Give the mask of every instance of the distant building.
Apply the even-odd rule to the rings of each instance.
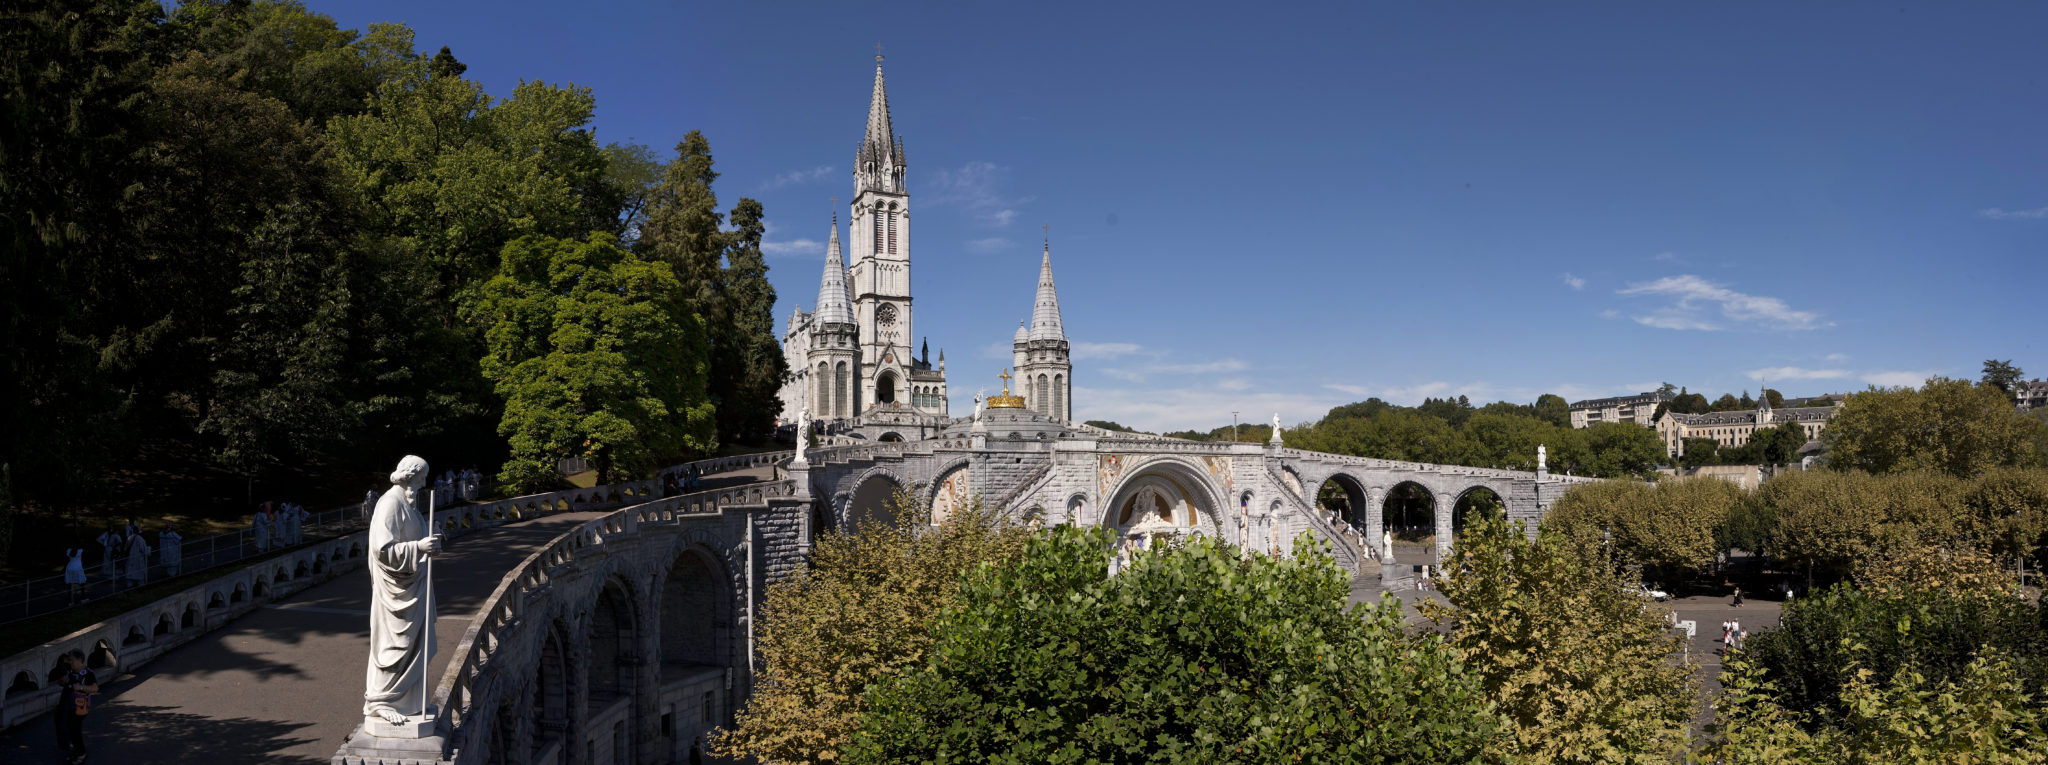
[[[1670,400],[1670,396],[1652,391],[1636,395],[1579,401],[1570,405],[1570,423],[1572,427],[1582,429],[1602,422],[1629,422],[1650,427],[1658,404]]]
[[[1779,406],[1783,408],[1794,408],[1832,406],[1845,401],[1849,394],[1843,393],[1831,393],[1818,396],[1784,399]]]
[[[1668,455],[1674,458],[1684,456],[1684,439],[1713,438],[1722,449],[1744,446],[1758,428],[1774,427],[1787,423],[1797,423],[1805,432],[1809,443],[1817,441],[1826,424],[1843,405],[1839,398],[1834,405],[1772,409],[1767,398],[1759,401],[1756,409],[1749,411],[1728,411],[1693,414],[1667,412],[1653,425],[1666,444]]]
[[[2041,407],[2048,407],[2048,381],[2039,380],[2016,382],[2012,392],[2017,402],[2018,408],[2023,411]]]

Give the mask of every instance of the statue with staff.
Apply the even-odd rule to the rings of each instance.
[[[366,730],[374,735],[417,738],[425,735],[421,724],[429,721],[426,672],[434,642],[433,625],[435,618],[431,582],[431,557],[441,552],[441,537],[433,532],[433,493],[420,491],[428,481],[428,464],[423,458],[407,455],[389,477],[393,486],[377,500],[370,524],[368,566],[371,580],[370,617],[370,651],[367,665],[364,709]]]

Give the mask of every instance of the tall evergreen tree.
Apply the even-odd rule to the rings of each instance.
[[[767,277],[768,268],[760,246],[765,230],[762,207],[757,200],[742,198],[731,212],[720,295],[728,338],[715,355],[719,369],[731,372],[713,383],[720,391],[719,430],[729,440],[755,442],[769,436],[780,407],[779,391],[788,369],[775,334],[774,307],[776,294]]]

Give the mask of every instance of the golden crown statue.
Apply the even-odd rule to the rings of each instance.
[[[990,396],[987,400],[987,407],[992,408],[1011,408],[1020,409],[1025,408],[1024,397],[1011,395],[1008,384],[1012,376],[1007,368],[999,377],[1004,380],[1004,389],[1002,394],[997,396]]]

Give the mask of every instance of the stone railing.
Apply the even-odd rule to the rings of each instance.
[[[24,652],[0,660],[0,681],[7,683],[0,705],[0,729],[6,729],[52,709],[59,699],[52,678],[63,655],[74,650],[87,657],[87,663],[104,681],[134,670],[157,657],[267,603],[274,602],[363,565],[367,531],[350,535],[307,544],[198,584]]]
[[[1007,512],[1011,504],[1036,492],[1051,481],[1054,476],[1052,462],[1048,460],[994,502],[987,505],[988,510],[992,512]],[[1064,514],[1064,508],[1057,509]],[[1048,512],[1053,511],[1049,507]]]
[[[1100,446],[1110,450],[1124,449],[1153,452],[1188,453],[1225,455],[1235,453],[1244,447],[1258,445],[1251,442],[1202,442],[1160,438],[1155,439],[1123,437],[1129,434],[1122,434],[1116,437],[1097,438]]]
[[[1351,465],[1379,469],[1398,470],[1481,477],[1526,480],[1534,479],[1537,475],[1532,472],[1450,465],[1411,462],[1325,453],[1290,448],[1281,450],[1281,455],[1285,458]],[[1552,475],[1551,479],[1562,479],[1565,477]]]
[[[793,450],[729,456],[678,464],[662,469],[656,479],[671,476],[682,477],[693,467],[700,476],[766,466],[776,467],[776,477],[784,477],[783,465],[795,456]]]
[[[169,650],[263,605],[362,565],[367,532],[358,533],[297,547],[0,661],[0,682],[8,683],[0,702],[0,731],[55,706],[58,694],[49,691],[49,674],[63,654],[75,650],[86,656],[93,669],[129,672]],[[747,497],[766,491],[763,486],[776,486],[784,495],[793,490],[792,482],[769,483],[660,499],[659,480],[641,480],[589,488],[559,491],[437,509],[433,522],[439,532],[452,539],[477,530],[557,513],[608,509],[626,505],[702,505],[707,499],[719,506],[737,503],[740,491]],[[712,459],[671,467],[671,471],[697,465],[700,474],[713,474],[787,460],[789,451]]]
[[[463,751],[472,718],[489,725],[491,716],[476,709],[476,691],[484,673],[493,667],[493,657],[505,652],[531,648],[522,644],[542,633],[522,618],[539,598],[545,598],[558,577],[573,574],[582,558],[601,550],[612,539],[638,535],[641,525],[672,523],[691,515],[715,515],[734,505],[761,505],[771,498],[794,496],[797,488],[794,480],[780,479],[730,488],[657,499],[628,507],[586,522],[561,535],[508,572],[486,602],[475,613],[432,697],[442,711],[443,734],[451,752]]]

